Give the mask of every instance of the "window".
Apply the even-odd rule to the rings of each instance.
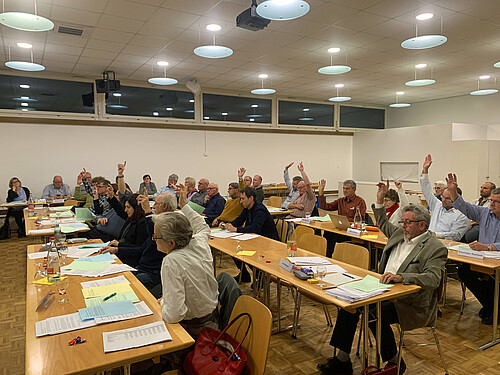
[[[93,84],[89,82],[79,82],[16,76],[0,75],[0,108],[7,109],[30,111],[45,111],[62,112],[85,113],[94,113],[93,102],[87,103],[90,106],[84,106],[82,95],[88,94],[92,92]]]
[[[334,117],[334,105],[299,102],[283,101],[279,100],[279,124],[299,125],[320,126],[333,127]]]
[[[106,104],[106,112],[109,114],[119,115],[140,116],[163,118],[175,118],[194,119],[194,95],[190,92],[169,90],[161,89],[126,86],[121,86],[120,92],[110,92]]]
[[[379,129],[385,129],[385,110],[383,109],[357,107],[341,105],[340,108],[340,127],[356,128]]]
[[[257,99],[245,97],[239,97],[210,94],[203,94],[203,112],[204,120],[226,121],[237,122],[260,123],[271,123],[271,100],[267,99]]]

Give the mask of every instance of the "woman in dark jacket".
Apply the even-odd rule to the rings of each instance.
[[[8,210],[3,227],[0,230],[0,239],[4,239],[9,237],[10,233],[9,222],[9,218],[12,216],[15,220],[18,227],[18,237],[21,238],[26,236],[25,230],[25,226],[23,214],[23,206],[19,207],[12,207],[8,208]],[[27,187],[23,187],[21,181],[16,177],[12,177],[9,182],[9,189],[6,201],[7,203],[14,202],[27,202],[30,196],[30,192]]]
[[[132,194],[127,199],[125,203],[125,210],[116,198],[114,198],[109,201],[112,207],[119,216],[126,220],[118,240],[111,241],[110,246],[125,246],[129,247],[136,246],[141,246],[146,240],[148,236],[145,220],[145,215],[141,206],[137,204],[137,198],[138,194]]]

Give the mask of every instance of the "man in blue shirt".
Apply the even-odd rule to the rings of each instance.
[[[174,196],[176,196],[175,189],[178,180],[178,176],[175,174],[171,174],[168,179],[168,184],[165,186],[161,187],[153,197],[157,197],[160,194],[165,193],[169,193],[173,195]],[[144,192],[140,192],[141,194]]]
[[[210,227],[212,222],[221,214],[224,208],[226,201],[219,193],[219,189],[217,183],[209,183],[207,190],[208,192],[206,198],[205,196],[206,207],[201,216],[205,216],[205,220]]]
[[[299,195],[298,184],[301,180],[302,182],[302,177],[298,176],[293,177],[292,181],[290,181],[290,179],[288,169],[295,163],[293,162],[292,162],[285,167],[284,174],[284,180],[289,190],[289,194],[283,203],[281,207],[286,210],[287,208],[288,210],[288,205]]]
[[[447,180],[448,191],[450,191],[454,207],[461,211],[470,219],[478,223],[480,228],[478,241],[475,241],[469,244],[471,249],[479,251],[500,251],[500,188],[493,190],[491,196],[490,207],[477,206],[464,201],[457,191],[458,185],[456,175],[449,174]],[[489,275],[477,272],[471,270],[469,264],[462,264],[459,269],[458,273],[459,277],[483,306],[479,312],[483,324],[488,325],[493,324],[494,290],[495,286],[493,278]]]

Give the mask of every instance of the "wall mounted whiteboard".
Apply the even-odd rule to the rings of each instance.
[[[403,182],[419,182],[419,162],[380,162],[380,171],[381,181],[389,180],[394,181],[399,180]]]

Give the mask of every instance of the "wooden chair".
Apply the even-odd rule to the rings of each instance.
[[[370,258],[369,251],[364,247],[347,242],[337,243],[335,247],[332,259],[346,263],[365,269],[369,270],[369,262]]]
[[[79,206],[79,202],[80,201],[69,199],[64,202],[64,206]]]
[[[310,234],[314,235],[314,229],[303,225],[297,225],[295,229],[295,234],[298,242],[301,237],[306,234]],[[301,247],[300,245],[299,247]]]
[[[276,218],[278,219],[274,219],[279,238],[280,241],[286,243],[288,238],[288,222],[282,219]]]
[[[297,244],[298,247],[317,254],[324,257],[326,256],[327,240],[323,237],[310,233],[306,233],[298,237]],[[312,230],[312,228],[306,228]]]
[[[280,208],[281,206],[281,197],[277,196],[270,196],[267,203],[268,206]]]
[[[242,346],[247,356],[247,364],[243,370],[243,374],[248,375],[261,375],[264,373],[267,361],[268,351],[272,325],[272,318],[271,311],[263,304],[257,300],[247,295],[243,295],[238,298],[231,314],[230,320],[243,312],[248,313],[252,319],[252,323],[251,328]],[[229,328],[228,333],[240,343],[244,335],[247,325],[247,319],[241,319]]]

